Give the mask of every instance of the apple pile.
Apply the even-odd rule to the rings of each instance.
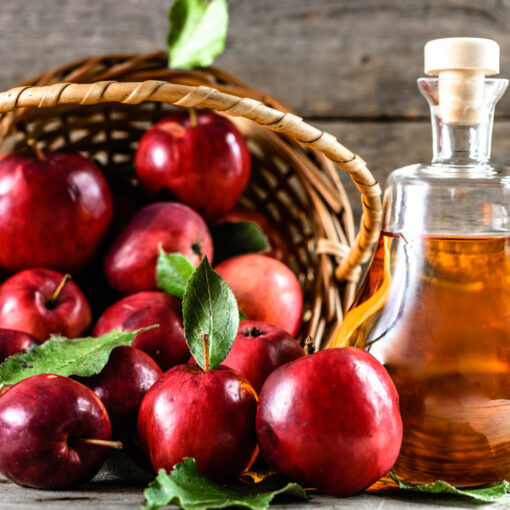
[[[72,339],[93,330],[95,336],[119,327],[128,331],[159,323],[159,330],[141,333],[133,345],[151,356],[163,371],[186,361],[190,354],[184,339],[180,300],[159,290],[156,275],[156,266],[159,250],[185,255],[196,268],[204,256],[213,261],[213,242],[210,227],[218,224],[248,222],[254,223],[273,244],[266,253],[235,257],[222,261],[217,268],[234,290],[244,314],[250,319],[271,322],[295,336],[300,328],[303,303],[299,281],[285,263],[289,253],[289,240],[262,214],[236,205],[250,178],[250,154],[244,137],[227,118],[208,111],[178,110],[157,123],[142,136],[134,160],[136,177],[142,189],[126,185],[125,181],[113,178],[109,182],[94,162],[80,155],[41,151],[32,140],[27,149],[5,154],[0,159],[0,242],[3,248],[0,254],[0,274],[5,275],[0,290],[0,328],[24,332],[43,342],[56,332]],[[12,339],[2,346],[6,356],[24,349],[28,344]]]
[[[0,390],[0,473],[17,484],[38,488],[68,488],[90,480],[100,468],[110,447],[121,446],[145,467],[169,470],[187,457],[194,458],[199,468],[214,481],[227,484],[250,467],[259,453],[272,469],[325,492],[346,495],[360,491],[391,469],[400,448],[402,432],[396,389],[382,366],[371,355],[354,348],[328,350],[307,356],[295,338],[301,326],[303,299],[299,281],[286,263],[290,241],[262,213],[236,206],[250,176],[250,159],[246,141],[230,121],[214,112],[177,110],[148,130],[140,140],[134,161],[137,178],[145,194],[138,200],[109,182],[93,162],[80,155],[40,151],[36,146],[0,157],[0,269],[6,275],[0,289],[0,362],[47,341],[54,333],[73,339],[91,332],[96,338],[114,330],[134,331],[154,324],[158,327],[137,333],[131,346],[115,347],[102,371],[90,377],[68,377],[40,373]],[[266,253],[247,253],[222,260],[212,270],[214,243],[211,228],[219,224],[253,222],[271,243]],[[176,263],[161,285],[159,267],[162,257],[173,257]],[[107,294],[117,297],[97,310]],[[204,285],[211,286],[198,298]],[[137,205],[132,211],[125,203]]]

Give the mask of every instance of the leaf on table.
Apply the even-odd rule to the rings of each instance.
[[[156,270],[156,276],[158,287],[167,293],[176,297],[182,300],[188,280],[195,269],[191,261],[185,256],[179,253],[166,253],[160,246]]]
[[[223,487],[209,480],[199,469],[193,459],[185,458],[183,462],[175,466],[170,473],[160,470],[156,478],[145,491],[146,504],[143,510],[156,510],[171,504],[175,504],[186,510],[199,510],[216,509],[237,506],[245,507],[255,510],[263,510],[267,508],[275,496],[283,494],[304,500],[308,499],[305,491],[300,485],[278,477],[267,478],[261,482],[252,484],[244,484],[238,483]]]
[[[500,481],[484,486],[466,489],[457,488],[446,482],[439,480],[433,483],[425,484],[407,484],[401,481],[394,473],[390,471],[391,478],[397,483],[399,488],[403,490],[415,492],[435,494],[444,494],[455,495],[470,498],[478,501],[489,502],[494,501],[504,496],[510,490],[510,484],[506,481]]]
[[[157,327],[156,325],[130,332],[117,329],[98,337],[89,337],[70,339],[57,335],[52,335],[50,339],[43,343],[31,348],[26,352],[11,356],[0,365],[0,386],[15,384],[31,376],[48,373],[65,376],[79,376],[86,377],[94,375],[100,372],[108,361],[111,351],[118,346],[130,345],[138,333]]]
[[[218,263],[228,258],[242,254],[268,252],[271,248],[270,242],[257,224],[253,222],[244,220],[242,221],[229,221],[217,224],[211,228],[211,234],[213,239],[214,247],[215,262]]]
[[[205,256],[188,281],[183,299],[183,318],[186,340],[189,348],[197,363],[204,369],[205,365],[203,346],[203,336],[208,335],[209,357],[209,368],[214,369],[226,358],[234,342],[239,325],[239,310],[233,293],[221,276],[212,269],[206,256]]]
[[[176,0],[169,11],[169,19],[170,27],[167,41],[168,45],[169,67],[185,69],[208,66],[221,54],[225,47],[228,24],[228,8],[226,0]]]

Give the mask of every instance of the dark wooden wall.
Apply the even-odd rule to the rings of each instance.
[[[427,161],[430,157],[430,132],[427,106],[415,87],[416,78],[422,75],[424,43],[431,38],[462,35],[494,38],[500,43],[502,51],[502,77],[510,75],[510,0],[230,0],[230,25],[227,49],[217,64],[259,89],[269,92],[312,122],[332,132],[346,145],[363,156],[382,183],[392,168],[417,161]],[[172,0],[0,0],[0,31],[1,43],[0,88],[5,89],[32,75],[78,58],[102,53],[143,52],[164,48],[167,28],[167,10]],[[495,159],[510,162],[510,92],[499,105],[494,142]],[[359,211],[357,192],[346,180],[346,186],[352,198],[355,211]]]

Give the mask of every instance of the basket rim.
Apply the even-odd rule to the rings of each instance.
[[[41,86],[21,85],[0,94],[0,113],[9,113],[21,107],[49,108],[62,104],[91,105],[108,102],[116,102],[135,105],[145,101],[163,102],[185,107],[200,107],[212,109],[228,115],[244,117],[274,131],[288,135],[299,142],[320,152],[342,170],[348,172],[362,196],[362,213],[360,229],[351,248],[343,257],[335,272],[338,280],[357,281],[360,275],[360,264],[367,260],[379,235],[382,218],[381,188],[362,158],[345,147],[334,136],[311,125],[295,114],[270,107],[257,100],[225,93],[211,87],[176,84],[158,80],[148,80],[141,82],[121,82],[110,80],[91,83],[80,83],[64,82]],[[330,248],[322,246],[322,254]]]

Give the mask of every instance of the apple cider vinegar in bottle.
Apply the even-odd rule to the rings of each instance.
[[[385,365],[397,386],[404,429],[402,448],[394,470],[401,478],[416,482],[429,482],[441,479],[458,486],[472,486],[510,478],[510,170],[494,167],[489,162],[494,106],[507,88],[507,80],[486,78],[499,72],[499,46],[492,40],[468,38],[451,38],[431,41],[425,46],[425,72],[433,77],[418,80],[420,90],[430,104],[433,136],[433,159],[429,165],[412,165],[394,171],[387,182],[384,200],[383,230],[373,259],[353,305],[336,335],[333,346],[352,345],[366,349]]]

